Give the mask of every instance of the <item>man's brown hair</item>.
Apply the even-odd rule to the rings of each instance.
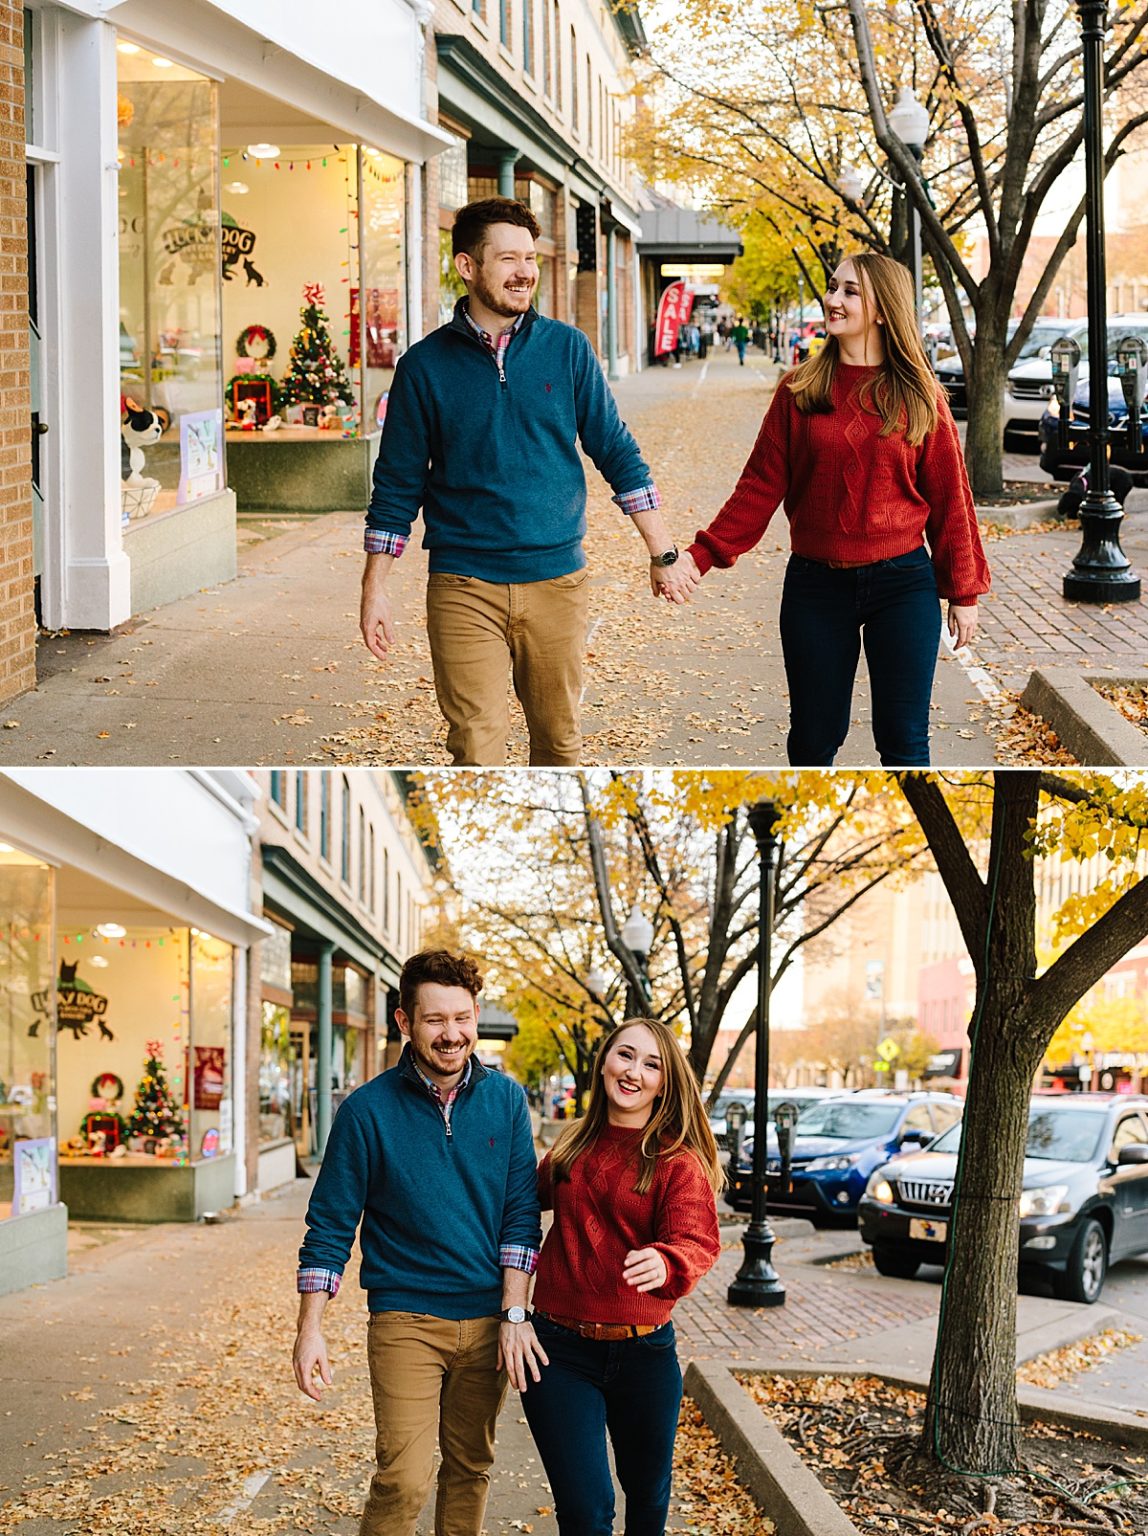
[[[483,979],[476,964],[469,956],[440,949],[420,951],[408,958],[401,970],[399,984],[400,1007],[410,1021],[414,1019],[418,988],[424,983],[462,987],[475,998],[481,990]]]
[[[452,229],[452,251],[454,255],[464,252],[480,265],[489,226],[499,223],[506,223],[527,229],[535,241],[541,235],[541,227],[529,208],[517,200],[504,197],[492,197],[467,204],[456,213]]]

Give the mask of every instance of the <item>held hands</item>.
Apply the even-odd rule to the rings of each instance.
[[[294,1347],[293,1358],[294,1375],[300,1391],[315,1401],[320,1401],[324,1386],[330,1386],[333,1380],[324,1337],[316,1329],[299,1333]],[[320,1380],[315,1380],[316,1370]]]
[[[629,1251],[624,1262],[623,1278],[627,1284],[642,1292],[648,1292],[659,1288],[665,1284],[668,1277],[668,1269],[665,1259],[656,1248],[648,1247],[644,1249]]]
[[[953,640],[953,651],[959,650],[972,642],[976,635],[978,624],[978,606],[975,602],[965,607],[950,603],[948,608],[947,629]]]
[[[702,578],[694,558],[687,550],[683,550],[674,564],[664,567],[650,565],[651,590],[655,597],[663,597],[671,603],[680,604],[688,602],[692,592],[699,585]]]
[[[540,1381],[539,1364],[548,1365],[548,1358],[535,1334],[531,1323],[527,1321],[522,1323],[503,1322],[500,1326],[496,1369],[505,1369],[511,1386],[518,1391],[525,1391],[528,1386],[527,1373],[528,1369],[535,1383]]]

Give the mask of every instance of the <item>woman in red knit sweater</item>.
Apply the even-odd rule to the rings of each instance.
[[[977,631],[977,600],[990,583],[956,426],[920,343],[909,272],[888,257],[864,252],[844,260],[829,281],[824,301],[828,339],[822,350],[781,379],[748,461],[730,498],[677,563],[657,573],[664,594],[680,601],[713,566],[728,567],[758,542],[783,499],[793,549],[783,585],[780,630],[790,698],[789,762],[801,766],[831,766],[848,732],[854,679],[863,638],[871,681],[873,729],[880,762],[888,767],[928,766],[929,707],[940,633],[939,597],[948,601],[948,629],[958,649]]]
[[[627,1020],[604,1039],[596,1055],[587,1114],[565,1131],[539,1168],[541,1207],[554,1210],[554,1222],[543,1243],[534,1293],[534,1330],[549,1359],[538,1381],[528,1381],[522,1403],[551,1485],[561,1536],[612,1536],[615,1508],[606,1441],[608,1433],[626,1500],[626,1536],[663,1536],[670,1495],[673,1447],[683,1386],[670,1311],[713,1265],[720,1251],[715,1196],[722,1180],[715,1143],[694,1078],[673,1032],[656,1020]]]

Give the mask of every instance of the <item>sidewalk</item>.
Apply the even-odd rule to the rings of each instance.
[[[372,1460],[372,1422],[363,1355],[364,1305],[353,1276],[329,1311],[327,1333],[336,1383],[319,1406],[309,1402],[294,1388],[289,1363],[295,1316],[294,1265],[309,1184],[300,1180],[284,1194],[246,1209],[217,1226],[172,1226],[129,1231],[82,1229],[68,1279],[0,1299],[7,1391],[0,1427],[0,1533],[7,1536],[198,1536],[226,1531],[242,1536],[353,1536]],[[762,1312],[729,1309],[724,1291],[740,1260],[740,1228],[723,1228],[725,1248],[716,1271],[675,1310],[682,1358],[719,1358],[771,1363],[926,1364],[940,1287],[829,1270],[808,1261],[818,1244],[803,1222],[781,1221],[775,1257],[789,1291],[784,1308]],[[489,1536],[532,1529],[536,1536],[556,1536],[548,1489],[516,1399],[509,1398],[502,1417],[487,1522]],[[1104,1311],[1021,1297],[1019,1326],[1026,1343],[1043,1349],[1104,1321]],[[680,1534],[696,1528],[697,1516],[675,1506],[669,1529]],[[856,1234],[841,1233],[842,1252],[857,1246]],[[423,1536],[432,1530],[429,1510],[419,1525]]]
[[[400,643],[385,665],[372,660],[357,635],[362,511],[354,509],[298,523],[285,533],[245,544],[238,579],[143,615],[114,636],[48,635],[40,643],[38,688],[6,707],[0,737],[0,766],[22,764],[430,764],[446,762],[443,729],[434,698],[422,606],[426,556],[413,544],[395,571]],[[751,765],[783,762],[787,704],[776,622],[788,540],[780,514],[759,546],[732,570],[708,576],[692,606],[679,610],[655,601],[648,592],[644,549],[591,467],[587,553],[593,577],[584,716],[587,762],[616,764]],[[677,369],[653,368],[619,383],[616,394],[664,495],[667,518],[681,543],[710,518],[733,487],[759,427],[778,370],[752,352],[745,368],[721,350]],[[992,760],[993,746],[982,703],[959,663],[942,655],[934,701],[935,755],[942,764],[973,765]],[[840,757],[843,765],[873,763],[867,684],[861,675],[853,730]],[[525,732],[516,731],[512,761],[525,762]],[[1003,561],[1020,539],[993,545]]]

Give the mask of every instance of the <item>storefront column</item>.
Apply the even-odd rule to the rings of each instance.
[[[119,346],[119,292],[116,32],[106,23],[59,11],[56,103],[59,125],[59,200],[48,216],[57,233],[54,243],[60,301],[59,362],[63,416],[52,426],[64,436],[60,506],[48,508],[49,568],[53,559],[51,523],[62,528],[63,580],[44,613],[48,625],[107,631],[131,615],[130,568],[122,547]]]
[[[333,1037],[332,1014],[332,960],[334,944],[322,943],[318,955],[317,1010],[316,1111],[316,1127],[317,1149],[320,1159],[324,1155],[332,1119],[331,1096],[331,1061]]]
[[[616,263],[617,250],[615,229],[612,224],[607,233],[607,339],[608,379],[614,381],[619,378],[618,363],[618,333]]]
[[[513,199],[515,194],[515,168],[520,155],[519,151],[512,149],[504,149],[499,152],[499,164],[498,183],[499,195],[504,197]]]

